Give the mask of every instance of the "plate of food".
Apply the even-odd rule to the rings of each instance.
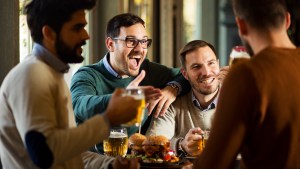
[[[170,141],[164,136],[160,135],[146,136],[137,133],[128,138],[129,147],[131,150],[131,154],[127,155],[127,158],[138,158],[142,169],[163,168],[182,168],[185,164],[185,160],[179,158],[175,155],[174,151],[170,149]]]

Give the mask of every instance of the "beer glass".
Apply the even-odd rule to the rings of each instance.
[[[127,130],[128,129],[120,127],[122,128],[112,128],[110,131],[110,133],[109,138],[108,138],[104,140],[103,141],[104,154],[108,156],[114,156],[112,157],[121,156],[125,157],[127,153],[128,147],[128,137]]]
[[[202,152],[204,149],[207,141],[209,137],[210,131],[210,129],[206,129],[205,128],[204,133],[201,134],[202,138],[199,142],[198,148],[199,152]]]
[[[250,58],[250,56],[247,52],[245,47],[243,46],[234,46],[232,49],[232,50],[229,57],[229,66],[230,66],[239,62],[239,60],[248,59]]]
[[[134,126],[138,127],[140,126],[143,119],[144,119],[145,105],[145,96],[144,91],[140,88],[128,88],[130,89],[126,89],[124,94],[122,95],[127,96],[131,96],[135,99],[139,101],[138,112],[135,118],[132,120],[126,123],[121,124],[122,127],[127,127]]]

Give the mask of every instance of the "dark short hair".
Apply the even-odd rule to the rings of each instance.
[[[96,0],[32,0],[24,7],[24,12],[27,16],[27,23],[30,30],[33,41],[37,43],[42,44],[43,37],[42,30],[43,26],[47,25],[53,29],[57,34],[59,34],[64,23],[70,20],[72,15],[79,10],[89,10],[93,8],[96,4]]]
[[[242,19],[246,20],[250,25],[258,29],[275,28],[277,28],[284,22],[287,9],[286,6],[285,0],[231,0],[233,8],[235,15]]]
[[[216,57],[217,60],[218,58],[218,57],[215,49],[213,45],[205,41],[201,40],[193,40],[188,43],[181,49],[179,53],[179,57],[181,64],[182,67],[185,68],[186,58],[186,54],[195,50],[199,48],[208,46],[214,53]]]
[[[108,22],[106,32],[106,37],[109,37],[114,38],[119,36],[120,32],[120,28],[123,27],[129,27],[136,24],[140,23],[141,24],[145,27],[145,23],[139,16],[129,13],[124,13],[115,16],[111,19]]]

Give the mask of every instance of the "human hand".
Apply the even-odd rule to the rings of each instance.
[[[139,88],[143,89],[143,90],[145,94],[145,98],[147,103],[150,101],[148,100],[156,100],[161,96],[162,96],[161,90],[157,88],[155,88],[152,86],[139,86],[140,82],[142,81],[145,76],[145,72],[143,69],[140,74],[126,87],[127,89],[139,87]]]
[[[130,169],[139,169],[140,167],[140,165],[137,158],[128,159],[118,156],[114,161],[112,165],[113,167],[113,169],[125,169],[123,168]]]
[[[229,66],[225,66],[221,68],[220,67],[220,71],[218,75],[218,79],[221,84],[222,84],[226,76],[227,75],[229,70]]]
[[[156,111],[154,112],[154,116],[156,119],[159,115],[162,116],[164,115],[171,103],[172,103],[175,101],[177,94],[177,90],[169,86],[166,86],[165,88],[160,91],[162,91],[162,95],[157,99],[153,99],[149,100],[149,103],[147,107],[148,109],[148,115],[150,115],[157,104]]]
[[[196,128],[194,128],[190,129],[181,143],[181,146],[185,152],[192,156],[196,156],[200,154],[203,151],[199,149],[199,143],[202,138],[201,134],[203,134],[203,131],[198,127]]]
[[[119,89],[121,88],[117,89],[116,89],[112,95],[107,108],[105,112],[105,114],[108,118],[112,126],[124,123],[134,119],[136,116],[138,112],[139,101],[130,96],[122,96],[124,89]]]

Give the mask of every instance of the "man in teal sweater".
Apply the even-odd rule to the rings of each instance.
[[[155,63],[149,61],[146,57],[148,47],[150,47],[152,40],[147,35],[144,22],[139,16],[127,13],[115,16],[108,22],[106,36],[107,36],[106,43],[107,48],[109,51],[98,63],[80,68],[74,75],[72,79],[71,85],[72,101],[77,124],[80,124],[94,115],[101,113],[101,111],[105,110],[112,93],[115,88],[125,88],[139,85],[142,86],[153,86],[162,89],[161,91],[162,95],[156,99],[147,99],[148,109],[148,114],[150,114],[156,105],[156,111],[154,112],[154,116],[163,115],[166,110],[175,99],[178,94],[185,93],[190,89],[189,84],[180,73],[180,69],[171,68]],[[138,127],[131,127],[127,129],[129,136],[138,131]],[[150,118],[144,118],[142,132],[143,133],[147,130],[150,120],[145,125],[145,121]],[[102,144],[97,145],[98,152],[103,153]]]

